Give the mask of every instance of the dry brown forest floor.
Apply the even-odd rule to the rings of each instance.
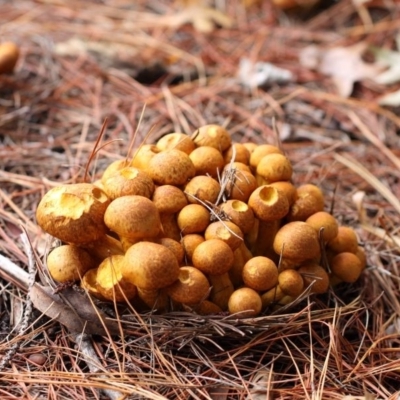
[[[355,1],[326,1],[316,9],[288,15],[274,8],[268,0],[246,8],[238,1],[216,1],[214,5],[233,21],[232,27],[220,27],[209,33],[198,32],[191,23],[175,24],[180,5],[171,1],[93,0],[0,0],[0,41],[15,41],[22,51],[14,74],[0,76],[0,255],[26,269],[27,255],[20,239],[22,223],[39,258],[43,255],[49,240],[35,225],[35,207],[46,190],[59,183],[80,180],[105,118],[109,120],[103,141],[107,142],[90,171],[94,177],[110,162],[125,156],[145,104],[137,142],[152,128],[151,142],[167,132],[191,132],[204,123],[224,124],[237,142],[276,143],[273,118],[282,136],[282,146],[294,164],[294,184],[315,183],[325,191],[326,202],[340,222],[355,228],[368,256],[368,266],[357,284],[338,287],[327,295],[307,300],[282,314],[262,317],[246,323],[223,321],[220,317],[198,318],[179,315],[127,320],[123,337],[94,336],[92,343],[101,365],[99,373],[92,373],[65,326],[33,311],[28,328],[19,335],[16,323],[26,305],[26,293],[10,280],[0,279],[0,350],[3,355],[14,344],[19,345],[9,364],[0,371],[0,399],[106,399],[116,392],[138,399],[262,399],[340,399],[347,395],[365,398],[397,399],[400,392],[399,339],[395,324],[400,316],[397,231],[400,220],[400,184],[399,108],[380,107],[375,99],[397,86],[382,86],[367,80],[357,83],[350,98],[339,97],[330,78],[299,65],[299,52],[310,43],[326,48],[363,42],[395,50],[395,38],[400,25],[400,4],[395,1],[373,1],[357,7]],[[296,79],[286,84],[273,83],[262,88],[250,89],[237,80],[240,59],[269,62],[291,71]],[[364,193],[362,205],[355,200]],[[106,394],[98,388],[114,390]]]

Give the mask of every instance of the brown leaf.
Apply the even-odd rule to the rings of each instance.
[[[115,334],[119,333],[118,325],[116,322],[109,320],[105,314],[94,306],[88,297],[85,293],[81,293],[71,288],[64,289],[60,294],[54,294],[51,287],[35,284],[30,291],[30,296],[33,304],[37,309],[50,318],[54,319],[61,323],[73,333],[83,333],[100,335]]]
[[[226,15],[220,11],[210,7],[207,7],[199,2],[195,1],[194,4],[190,4],[181,11],[169,16],[165,16],[159,20],[170,27],[179,27],[187,23],[191,23],[196,30],[200,32],[209,33],[213,31],[216,25],[219,25],[225,28],[230,28],[232,25],[232,20]]]
[[[301,64],[307,67],[312,68],[322,73],[331,77],[335,84],[340,95],[344,97],[350,96],[353,89],[354,83],[369,78],[374,78],[382,69],[381,65],[365,63],[361,57],[367,46],[366,43],[359,43],[349,47],[335,47],[327,50],[314,46],[308,46],[300,53],[300,60]]]

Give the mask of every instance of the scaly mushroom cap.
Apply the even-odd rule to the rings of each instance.
[[[132,241],[145,238],[154,238],[159,234],[161,227],[161,222],[158,210],[151,200],[141,196],[135,196],[133,195],[120,197],[112,201],[105,212],[104,219],[106,226],[112,231],[118,234],[121,238],[125,238]]]
[[[282,226],[276,234],[273,245],[274,251],[279,255],[281,254],[283,259],[296,260],[305,260],[318,258],[320,255],[320,248],[317,231],[305,222],[295,221]]]
[[[242,318],[246,318],[255,317],[261,312],[262,308],[262,302],[261,297],[254,289],[244,287],[236,290],[237,291],[233,292],[229,300],[228,305],[229,312],[232,314],[237,313],[242,313],[237,317]]]
[[[226,129],[221,126],[213,124],[208,124],[210,125],[205,125],[199,128],[193,133],[194,141],[197,146],[208,146],[213,147],[221,152],[226,151],[231,144],[231,138],[229,134]]]
[[[36,211],[36,220],[43,230],[62,241],[75,244],[87,243],[96,240],[105,235],[107,228],[104,222],[104,215],[107,208],[111,201],[104,192],[93,184],[87,183],[78,183],[59,186],[53,188],[46,193],[40,202]]]
[[[104,190],[108,196],[112,199],[128,195],[138,195],[149,198],[152,196],[155,188],[153,181],[148,174],[134,167],[129,167],[129,166],[120,169],[111,174],[108,178],[102,180]]]
[[[183,185],[195,175],[195,168],[188,154],[180,150],[172,149],[156,154],[149,162],[147,171],[155,183],[159,185],[177,185],[175,186]]]
[[[180,268],[179,277],[173,284],[166,288],[167,293],[175,302],[191,305],[198,304],[208,296],[210,289],[210,285],[205,275],[199,270],[191,266],[185,266]]]
[[[256,217],[263,221],[269,222],[281,219],[286,216],[289,210],[289,203],[286,195],[280,190],[269,185],[263,185],[255,190],[250,196],[248,203],[252,209]]]
[[[123,262],[121,266],[121,272],[124,278],[136,286],[140,288],[152,290],[160,289],[169,286],[177,280],[180,272],[180,268],[175,255],[169,249],[162,245],[150,242],[140,242],[131,246],[127,251]]]
[[[194,142],[187,134],[181,133],[176,132],[165,135],[158,140],[156,145],[161,151],[165,151],[174,149],[182,151],[186,153],[186,154],[190,154],[196,147]]]
[[[63,245],[53,249],[47,256],[47,267],[50,274],[53,279],[58,282],[67,282],[76,281],[82,278],[88,270],[96,268],[96,262],[94,258],[90,256],[90,254],[83,249],[74,245]]]

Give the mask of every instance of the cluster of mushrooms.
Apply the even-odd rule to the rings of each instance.
[[[202,315],[227,311],[240,317],[254,317],[267,310],[291,303],[303,293],[323,293],[339,282],[356,282],[366,265],[365,255],[352,228],[339,225],[336,219],[324,209],[323,191],[311,183],[296,187],[291,183],[292,165],[280,148],[269,144],[233,143],[226,129],[217,125],[200,126],[191,136],[180,133],[167,134],[151,145],[143,144],[131,159],[118,160],[109,165],[99,180],[93,183],[67,184],[52,188],[45,194],[37,208],[37,221],[42,229],[64,243],[50,252],[47,258],[48,271],[54,280],[61,283],[78,282],[89,294],[106,301],[128,302],[140,312],[147,310],[163,313],[173,310],[189,310]]]

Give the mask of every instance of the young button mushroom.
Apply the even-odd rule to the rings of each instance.
[[[187,184],[184,189],[188,202],[194,204],[199,204],[204,203],[211,204],[215,204],[219,195],[221,188],[220,184],[214,179],[209,176],[202,175],[193,177]]]
[[[180,211],[184,207],[188,204],[187,198],[186,197],[182,190],[175,186],[171,185],[163,185],[157,187],[154,192],[152,198],[153,203],[157,208],[160,214],[174,214]]]
[[[208,297],[210,289],[210,285],[205,275],[199,270],[191,266],[185,266],[180,268],[178,279],[171,285],[166,288],[166,293],[176,302],[188,305],[195,305],[206,299]]]
[[[91,269],[88,271],[86,273],[82,278],[80,285],[88,294],[93,296],[100,300],[105,301],[107,300],[101,295],[101,294],[98,289],[97,280],[96,281],[97,275],[97,268],[95,269]]]
[[[311,259],[315,259],[319,257],[321,252],[319,242],[318,235],[314,228],[304,222],[298,221],[294,221],[282,226],[276,234],[274,239],[273,246],[275,253],[282,256],[282,259],[288,259],[294,261],[303,261]]]
[[[193,265],[204,273],[212,275],[220,275],[228,272],[233,265],[234,257],[232,249],[224,241],[217,239],[209,239],[198,245],[194,251],[192,258]]]
[[[173,149],[156,154],[149,162],[148,167],[146,170],[155,183],[159,185],[172,185],[179,186],[184,184],[195,175],[195,168],[191,160],[187,154],[179,150]]]
[[[286,181],[290,180],[293,172],[292,166],[288,158],[281,154],[276,153],[266,155],[262,158],[257,166],[257,175],[262,178],[261,180],[262,184],[268,184],[279,181]]]
[[[220,151],[213,147],[203,146],[197,148],[191,152],[189,156],[192,161],[196,171],[196,175],[210,175],[211,177],[216,179],[223,169],[225,164],[223,157]]]
[[[324,211],[320,211],[311,215],[311,216],[306,219],[306,223],[313,227],[316,231],[321,236],[324,243],[328,242],[337,236],[338,232],[338,223],[334,216]]]
[[[241,313],[236,317],[241,318],[248,318],[255,317],[261,313],[262,307],[262,302],[261,297],[254,289],[244,287],[236,290],[232,294],[229,300],[228,305],[229,312],[232,314]]]
[[[154,156],[160,152],[160,149],[155,145],[150,144],[146,144],[139,147],[139,148],[134,155],[134,156],[130,163],[130,166],[135,167],[146,172],[147,172],[150,162],[150,161]]]
[[[169,249],[162,245],[150,242],[140,242],[131,246],[126,253],[121,268],[121,272],[124,278],[137,287],[150,290],[154,290],[164,288],[175,282],[178,278],[180,270],[178,262],[175,255]]]
[[[341,280],[347,283],[354,283],[360,276],[362,272],[363,268],[362,262],[359,257],[355,254],[348,252],[343,252],[336,255],[333,259],[330,265],[333,274]]]
[[[278,280],[279,286],[286,296],[287,295],[296,298],[303,292],[304,287],[304,283],[303,279],[301,275],[298,271],[292,269],[288,269],[279,273]]]
[[[225,242],[234,252],[243,242],[243,234],[239,227],[232,222],[228,221],[217,221],[210,224],[204,232],[204,236],[206,240],[213,239],[219,239]]]
[[[304,287],[305,289],[311,285],[311,293],[321,294],[327,292],[329,285],[329,276],[325,269],[319,265],[315,263],[307,263],[299,268],[297,271],[302,275],[304,282]]]
[[[39,204],[36,211],[36,218],[39,225],[46,232],[64,242],[76,244],[82,244],[92,242],[105,236],[107,231],[107,227],[104,222],[104,215],[107,208],[111,201],[104,192],[93,184],[85,183],[78,183],[59,186],[51,189],[44,195]]]
[[[160,233],[161,223],[159,213],[156,207],[151,200],[141,196],[124,196],[116,199],[111,202],[106,211],[104,217],[104,221],[107,227],[112,231],[118,234],[119,238],[124,238],[132,242],[147,238],[155,238]]]
[[[249,198],[253,191],[257,189],[257,182],[255,177],[250,172],[244,171],[235,171],[233,178],[229,180],[225,191],[228,198],[234,200],[239,200],[243,202],[247,202]]]
[[[212,124],[202,126],[195,131],[192,135],[194,141],[196,145],[202,147],[207,146],[212,147],[220,151],[221,153],[228,149],[231,144],[231,138],[229,134],[226,129],[221,126]]]
[[[206,229],[210,222],[210,213],[204,206],[197,204],[190,204],[181,209],[177,217],[177,223],[183,235],[194,233],[202,233]]]
[[[196,147],[196,145],[192,139],[187,135],[183,133],[171,133],[162,137],[157,141],[156,145],[161,151],[165,151],[174,149],[182,151],[186,153],[186,154],[190,154]]]
[[[276,265],[271,259],[261,256],[257,256],[259,257],[254,257],[245,263],[242,273],[244,283],[248,287],[253,289],[257,291],[266,291],[274,287],[278,282],[278,270]]]
[[[324,196],[320,188],[312,184],[305,184],[297,187],[297,197],[291,207],[287,216],[287,221],[305,221],[312,215],[318,212],[323,211],[324,207]]]
[[[223,153],[225,164],[231,163],[233,155],[235,149],[235,158],[232,160],[235,162],[240,162],[246,165],[248,165],[249,164],[250,154],[249,150],[242,144],[240,143],[234,143]]]
[[[184,256],[184,260],[185,262],[190,264],[192,259],[193,253],[196,247],[201,243],[205,241],[204,237],[202,235],[198,234],[187,234],[182,237],[181,242],[185,254]]]
[[[338,228],[338,232],[336,236],[328,242],[328,249],[330,249],[337,253],[348,252],[356,254],[358,251],[358,239],[356,233],[351,227],[341,226]]]
[[[263,144],[255,147],[251,153],[250,156],[249,164],[253,171],[256,171],[258,165],[263,157],[270,154],[279,154],[283,155],[283,152],[278,147],[268,144]]]
[[[52,278],[56,281],[62,283],[81,280],[87,271],[96,268],[96,262],[90,254],[83,249],[74,245],[63,245],[53,249],[47,257],[47,268]]]
[[[116,171],[107,178],[102,178],[103,191],[104,190],[110,199],[114,199],[128,195],[137,195],[149,198],[152,196],[155,188],[153,181],[147,173],[134,167],[126,167]]]
[[[185,254],[184,249],[181,243],[173,239],[166,237],[159,239],[159,243],[167,248],[172,251],[172,252],[175,256],[176,257],[179,264],[182,264],[184,257]]]

